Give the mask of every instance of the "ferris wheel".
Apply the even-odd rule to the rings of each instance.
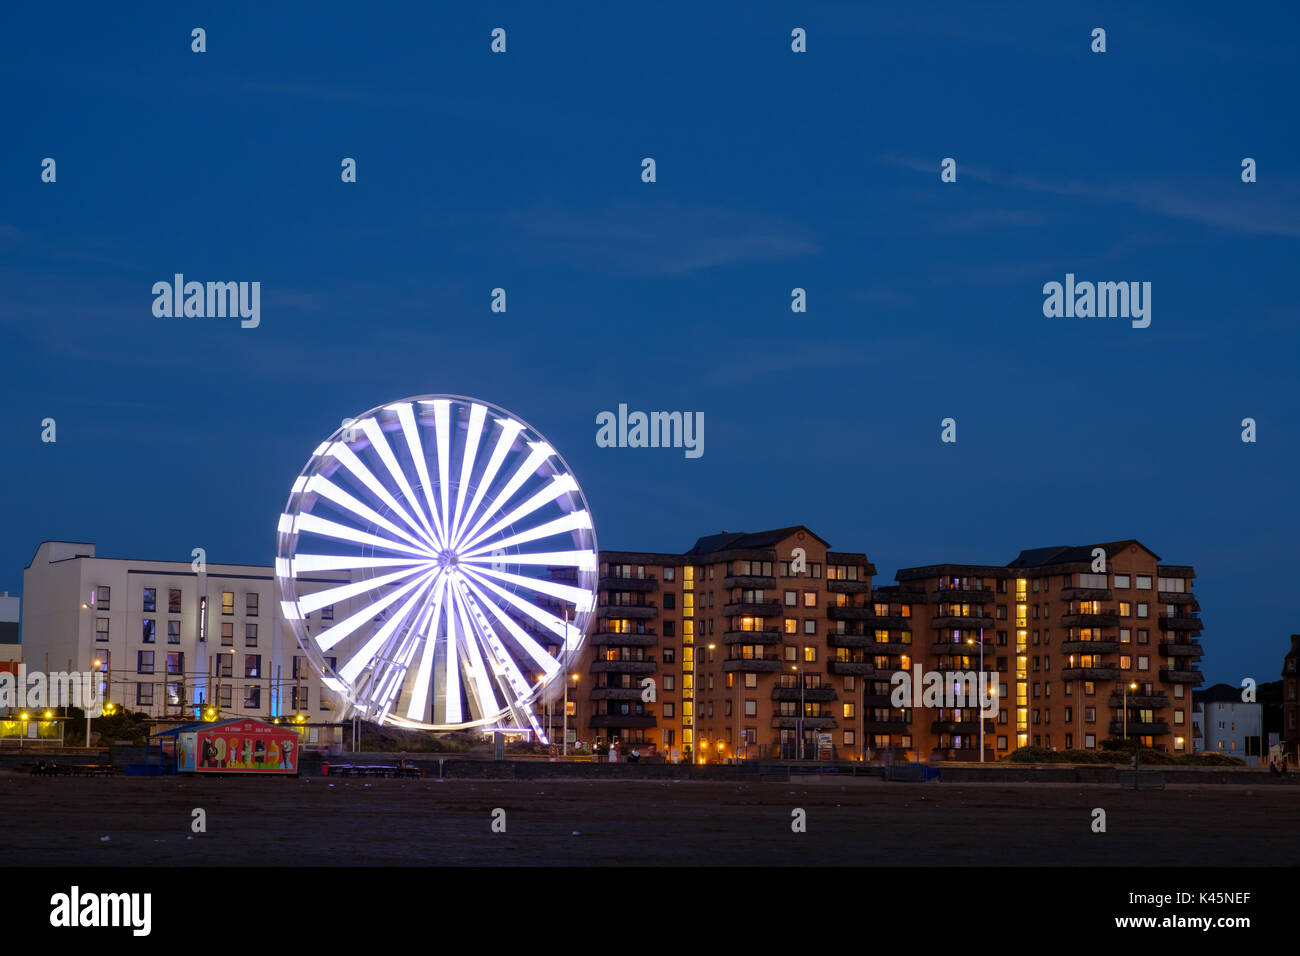
[[[563,459],[536,431],[497,405],[457,396],[433,395],[405,399],[370,410],[341,427],[317,448],[294,484],[279,525],[276,570],[285,618],[327,687],[347,700],[356,714],[378,722],[434,731],[493,726],[531,727],[545,740],[531,705],[582,643],[595,605],[597,548],[593,522],[582,491]]]

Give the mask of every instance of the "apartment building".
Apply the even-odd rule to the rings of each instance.
[[[100,558],[92,543],[44,542],[24,572],[23,653],[29,669],[100,671],[100,692],[109,702],[155,716],[191,716],[215,707],[221,716],[251,716],[265,719],[301,715],[312,723],[335,720],[341,704],[321,683],[283,623],[272,567]],[[310,617],[308,627],[316,628],[350,612],[349,606],[326,607]],[[320,588],[348,581],[347,575],[324,572],[305,582]]]
[[[874,567],[863,553],[834,551],[808,528],[797,526],[752,534],[726,532],[701,538],[684,554],[601,551],[595,626],[577,666],[580,726],[593,742],[613,742],[675,758],[715,761],[743,757],[835,755],[852,759],[863,755],[863,677],[866,667]]]
[[[1291,646],[1284,658],[1282,678],[1283,684],[1283,713],[1282,744],[1283,750],[1293,765],[1300,761],[1300,634],[1292,634],[1290,638]]]
[[[1195,753],[1210,752],[1244,759],[1249,766],[1257,766],[1263,749],[1263,705],[1259,702],[1245,702],[1242,698],[1242,688],[1226,684],[1216,684],[1206,689],[1194,692],[1193,745]]]
[[[899,570],[898,589],[881,589],[891,600],[910,605],[913,634],[925,635],[927,668],[947,672],[983,668],[997,674],[998,714],[984,725],[985,759],[997,758],[1025,745],[1054,749],[1096,749],[1105,739],[1126,736],[1147,746],[1179,753],[1192,752],[1192,689],[1202,683],[1199,605],[1192,591],[1193,568],[1165,563],[1136,539],[1090,545],[1029,549],[1005,566],[945,564]],[[915,755],[978,760],[978,710],[967,708],[924,716],[896,710],[890,713],[893,724],[907,724],[911,734],[893,733],[887,743],[896,750],[908,745]]]

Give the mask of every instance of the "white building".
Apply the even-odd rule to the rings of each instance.
[[[341,720],[343,702],[324,687],[284,623],[273,568],[97,557],[94,543],[44,542],[25,571],[22,610],[22,653],[28,670],[102,671],[101,691],[111,703],[155,716],[194,716],[215,705],[221,716],[290,717],[301,715],[310,723]],[[350,612],[350,606],[326,607],[308,617],[309,630]],[[348,574],[326,572],[298,582],[322,587],[349,582]]]
[[[0,592],[0,663],[21,660],[20,627],[20,609],[21,603],[19,598],[9,596],[7,592]]]
[[[1249,766],[1258,766],[1262,732],[1262,705],[1258,702],[1246,703],[1241,700],[1242,689],[1225,684],[1218,684],[1194,694],[1193,729],[1194,752],[1213,752],[1243,758]]]

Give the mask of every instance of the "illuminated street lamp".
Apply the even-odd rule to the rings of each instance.
[[[1136,682],[1130,682],[1122,689],[1123,711],[1123,736],[1126,742],[1128,738],[1127,731],[1127,691],[1131,689],[1136,691],[1137,687]]]

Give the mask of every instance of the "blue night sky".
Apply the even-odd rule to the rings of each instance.
[[[1169,4],[1138,12],[1128,4],[828,4],[563,4],[465,4],[459,12],[424,4],[193,5],[62,7],[6,4],[0,12],[0,71],[6,96],[0,166],[0,393],[6,452],[0,487],[0,590],[21,591],[22,570],[43,539],[96,541],[101,555],[186,560],[201,545],[212,562],[271,563],[276,518],[306,457],[345,417],[410,394],[471,394],[514,411],[549,438],[583,482],[604,548],[682,551],[703,534],[805,524],[841,549],[867,551],[887,584],[897,568],[942,561],[1006,563],[1022,548],[1136,537],[1167,561],[1197,567],[1209,681],[1276,680],[1295,616],[1298,314],[1294,274],[1300,225],[1294,5]],[[244,331],[236,319],[155,318],[151,285],[180,271],[190,279],[261,281],[261,327]],[[1140,331],[1123,319],[1044,318],[1042,285],[1070,272],[1082,280],[1152,282],[1152,326]],[[618,408],[705,412],[705,451],[597,448],[595,416]],[[357,158],[358,183],[340,183],[341,158]],[[490,30],[508,30],[508,53],[490,54]],[[957,419],[958,443],[940,443],[940,419]],[[790,312],[793,287],[808,289],[808,314]],[[939,161],[957,159],[958,182],[940,183]],[[194,26],[206,28],[208,53],[189,52]],[[794,26],[808,30],[808,53],[790,52]],[[1259,443],[1241,442],[1242,418],[1258,421]],[[1106,54],[1089,52],[1095,26],[1108,30]],[[1258,183],[1240,182],[1245,156],[1258,160]],[[507,289],[508,313],[488,309],[496,286]],[[57,159],[57,183],[39,181],[45,156]],[[57,420],[57,444],[40,442],[43,418]],[[657,183],[640,182],[645,156],[657,159]]]

